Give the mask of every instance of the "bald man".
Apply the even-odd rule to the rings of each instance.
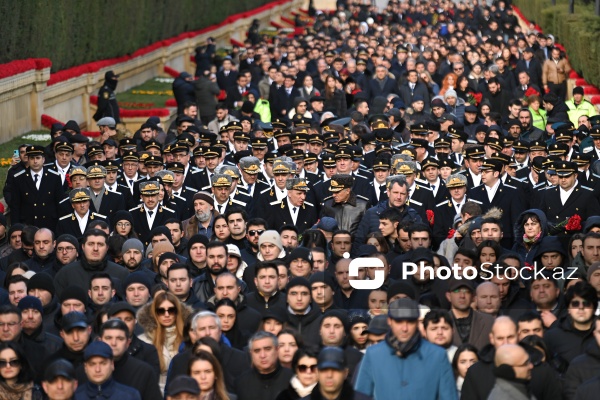
[[[501,346],[517,344],[517,326],[513,320],[507,316],[501,316],[496,318],[489,336],[490,344],[480,351],[480,361],[470,367],[465,378],[461,394],[461,399],[466,400],[487,400],[496,382],[496,378],[494,375],[494,359],[496,352]],[[559,377],[553,369],[546,363],[542,363],[534,368],[530,385],[533,394],[539,399],[552,399],[561,400],[562,396]]]
[[[528,354],[521,346],[512,344],[506,344],[497,348],[494,360],[495,367],[494,372],[496,380],[488,399],[493,400],[509,399],[514,400],[531,400],[536,399],[529,392],[527,382],[531,380],[533,365]]]
[[[498,315],[501,304],[500,295],[500,291],[497,285],[491,282],[483,282],[477,287],[475,295],[475,303],[477,310],[483,313],[489,314],[495,317]]]
[[[470,367],[465,378],[461,394],[461,399],[472,400],[477,399],[486,400],[495,383],[495,378],[493,374],[493,361],[496,349],[503,345],[509,344],[513,345],[517,343],[517,326],[510,317],[502,316],[495,319],[489,337],[490,345],[483,348],[480,352],[480,361]]]

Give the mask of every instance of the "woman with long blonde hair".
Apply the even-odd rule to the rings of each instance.
[[[159,292],[155,296],[152,302],[141,307],[137,315],[138,322],[144,329],[144,333],[139,336],[140,340],[152,345],[156,348],[159,357],[160,371],[161,371],[159,383],[163,392],[165,388],[168,367],[172,359],[178,354],[180,346],[184,339],[184,324],[187,317],[193,311],[189,307],[181,303],[174,294],[167,292]]]

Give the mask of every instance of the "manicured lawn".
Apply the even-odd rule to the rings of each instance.
[[[121,108],[128,109],[161,108],[165,107],[165,102],[169,99],[173,98],[172,87],[173,78],[154,78],[138,86],[130,89],[128,91],[117,94],[117,99]]]

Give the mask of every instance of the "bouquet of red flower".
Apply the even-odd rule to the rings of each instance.
[[[577,214],[572,215],[567,221],[565,228],[565,230],[570,231],[579,231],[582,229],[581,222],[581,217]]]
[[[452,239],[454,237],[456,230],[454,229],[450,229],[447,236],[447,239]]]
[[[426,214],[428,222],[429,222],[430,226],[433,226],[434,224],[434,213],[433,211],[428,209],[427,211],[426,209]]]
[[[581,222],[581,218],[578,214],[574,214],[574,215],[562,221],[557,224],[549,224],[549,234],[554,235],[564,233],[565,231],[570,232],[576,232],[582,230]]]
[[[529,87],[524,94],[525,97],[529,98],[529,97],[534,95],[539,96],[540,94],[539,92],[531,87]]]
[[[482,99],[482,93],[474,92],[470,92],[468,93],[467,94],[467,102],[472,105],[477,106],[479,105]]]
[[[72,189],[72,185],[69,173],[66,173],[65,176],[65,180],[67,183],[69,189]]]

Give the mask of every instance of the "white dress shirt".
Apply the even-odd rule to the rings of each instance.
[[[88,212],[82,217],[81,218],[77,212],[74,213],[79,225],[80,232],[83,234],[85,232],[88,220],[90,213],[89,209]]]
[[[287,199],[287,204],[289,208],[289,211],[293,221],[294,225],[298,222],[297,221],[299,211],[299,207],[295,206],[290,202],[289,197]]]
[[[501,180],[500,179],[493,185],[495,186],[490,187],[487,185],[485,185],[485,187],[490,203],[492,202],[500,184]]]
[[[561,200],[562,205],[564,205],[567,201],[570,195],[571,195],[578,183],[577,179],[575,182],[575,183],[572,188],[567,191],[566,191],[559,187],[560,198]]]

